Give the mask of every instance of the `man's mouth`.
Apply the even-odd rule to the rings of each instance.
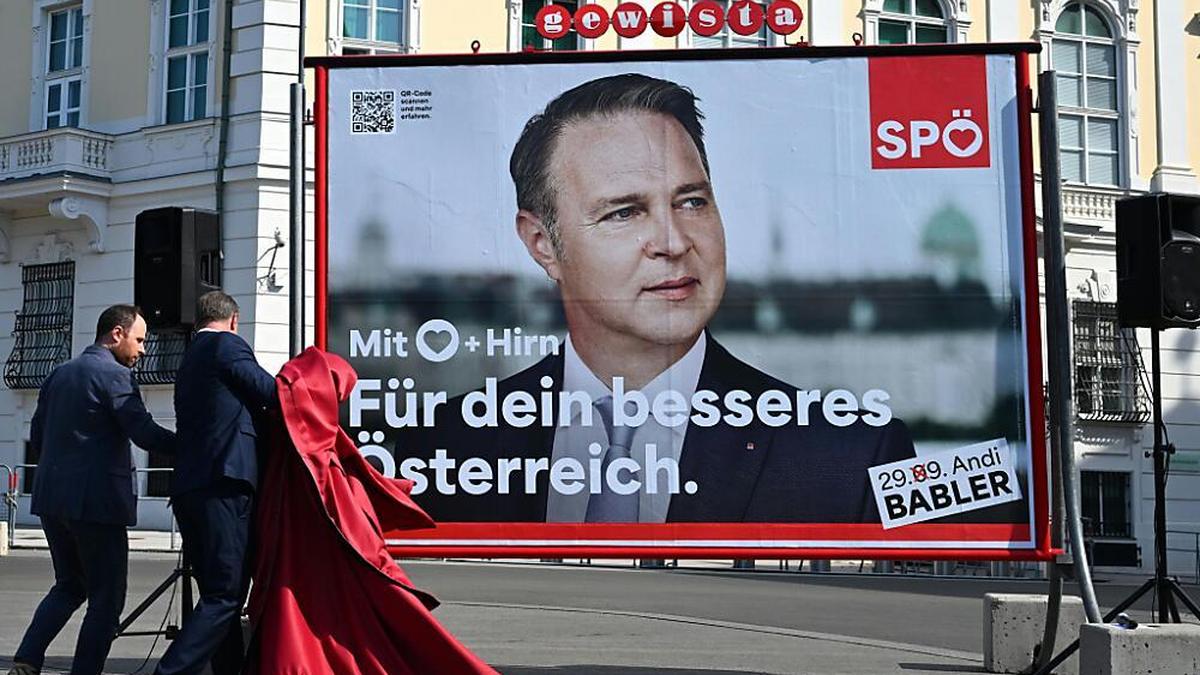
[[[667,300],[677,301],[686,299],[694,295],[700,284],[696,278],[689,276],[684,276],[661,282],[652,286],[644,287],[644,291]]]

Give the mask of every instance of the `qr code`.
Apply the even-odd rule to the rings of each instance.
[[[374,90],[372,91],[352,91],[351,133],[358,134],[383,134],[392,133],[395,128],[395,91],[389,90]]]

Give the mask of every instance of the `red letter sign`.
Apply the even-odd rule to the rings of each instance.
[[[869,59],[869,72],[872,169],[989,167],[990,163],[986,58],[982,56],[933,56],[920,58],[878,57]]]
[[[571,14],[565,7],[549,4],[540,9],[535,17],[535,26],[538,33],[544,38],[554,40],[564,37],[569,32],[572,22]]]
[[[663,37],[674,37],[681,33],[686,26],[687,18],[685,13],[681,6],[676,2],[668,0],[660,3],[654,7],[650,14],[649,21],[654,32]]]
[[[584,38],[593,39],[603,34],[609,28],[609,17],[607,12],[600,4],[589,4],[581,7],[577,10],[574,19],[574,23],[577,33]]]
[[[800,28],[803,17],[803,13],[798,5],[792,0],[774,0],[766,10],[766,22],[771,30],[780,35],[790,35]]]
[[[727,22],[731,30],[736,34],[745,36],[757,34],[762,29],[764,21],[764,10],[760,4],[751,0],[739,0],[730,6],[727,16]]]
[[[622,37],[631,38],[641,35],[646,29],[648,22],[647,11],[641,6],[632,2],[625,2],[618,5],[613,12],[612,23],[615,32]]]
[[[701,36],[710,37],[720,32],[724,25],[724,12],[722,6],[712,0],[702,0],[694,4],[689,15],[689,24],[693,32]]]

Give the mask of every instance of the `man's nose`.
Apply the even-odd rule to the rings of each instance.
[[[651,257],[662,257],[675,258],[681,256],[690,251],[693,246],[693,241],[678,214],[669,206],[653,218],[652,229],[645,246],[646,254]]]

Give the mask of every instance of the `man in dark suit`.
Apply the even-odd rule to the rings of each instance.
[[[176,379],[175,404],[179,442],[171,489],[173,506],[183,537],[185,557],[191,563],[200,591],[200,600],[173,643],[160,660],[156,672],[163,675],[199,673],[210,660],[214,675],[238,674],[244,654],[239,618],[248,588],[248,555],[254,494],[258,478],[256,420],[277,404],[274,378],[259,365],[250,346],[237,333],[239,318],[237,303],[226,293],[214,290],[200,297],[197,304],[197,331],[182,360]]]
[[[564,421],[555,407],[556,424],[473,428],[462,420],[460,397],[438,408],[434,427],[406,433],[400,438],[399,456],[425,458],[442,449],[457,461],[478,456],[495,467],[499,458],[566,460],[600,468],[606,478],[614,462],[641,466],[641,491],[624,494],[610,488],[577,490],[578,482],[552,491],[547,470],[536,473],[537,489],[490,490],[477,494],[432,483],[416,500],[436,519],[450,521],[670,522],[879,522],[867,472],[869,467],[914,456],[912,441],[902,423],[877,409],[852,420],[840,409],[831,421],[816,403],[809,414],[792,387],[735,358],[705,331],[724,295],[726,276],[724,228],[711,182],[696,96],[676,83],[637,74],[623,74],[590,81],[563,93],[527,122],[509,161],[517,199],[516,231],[533,260],[558,285],[569,334],[562,351],[497,384],[499,401],[511,392],[586,392],[597,409]],[[719,416],[711,425],[663,423],[656,415],[634,426],[615,424],[618,379],[623,389],[667,396],[676,420],[689,413],[696,392],[707,392],[723,403],[731,392],[752,402],[766,394],[778,413],[780,399],[790,402],[792,422],[768,423],[761,412],[741,421]],[[669,496],[645,486],[655,478],[649,447],[678,464],[679,489]]]
[[[31,423],[30,444],[40,453],[31,505],[32,514],[40,516],[54,567],[55,583],[38,607],[15,656],[12,675],[33,675],[40,670],[49,644],[84,600],[89,604],[78,636],[71,674],[100,674],[117,629],[125,598],[128,566],[127,526],[136,524],[136,497],[134,493],[130,441],[149,451],[172,453],[176,435],[152,421],[130,370],[145,350],[146,323],[137,306],[115,304],[99,316],[95,342],[78,357],[56,368],[43,383]]]

